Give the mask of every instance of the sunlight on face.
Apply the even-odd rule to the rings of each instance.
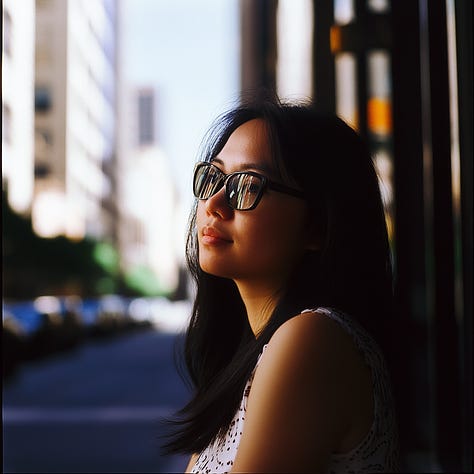
[[[197,219],[200,265],[203,270],[214,275],[230,278],[238,282],[242,280],[257,281],[278,285],[284,281],[305,249],[307,239],[306,224],[306,201],[272,190],[266,189],[261,200],[255,209],[248,211],[235,211],[229,207],[226,201],[224,187],[214,195],[198,204]],[[276,180],[265,121],[255,118],[243,124],[234,131],[221,151],[213,162],[226,174],[244,170],[254,171]]]

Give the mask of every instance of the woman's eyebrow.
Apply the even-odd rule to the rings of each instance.
[[[268,167],[264,165],[257,163],[247,162],[245,162],[238,165],[238,171],[252,170],[256,170],[260,171],[265,174],[271,175],[272,174],[272,170]],[[219,158],[218,157],[214,157],[211,161],[212,162],[220,164],[220,165],[225,167],[225,165],[223,161]]]

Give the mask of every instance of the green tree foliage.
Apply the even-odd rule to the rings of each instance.
[[[31,219],[18,215],[9,207],[5,193],[2,193],[3,265],[3,272],[4,282],[3,295],[7,298],[28,298],[47,293],[63,293],[72,288],[77,292],[86,295],[93,295],[99,293],[97,284],[105,278],[116,280],[118,276],[115,269],[111,272],[110,256],[108,263],[108,268],[94,257],[98,243],[92,239],[86,238],[80,241],[72,241],[62,236],[50,239],[37,236],[33,230]],[[109,248],[109,255],[113,252]]]
[[[13,299],[27,299],[46,294],[77,294],[81,296],[93,296],[109,293],[119,293],[129,296],[156,296],[165,294],[156,276],[148,267],[136,267],[123,276],[120,270],[120,260],[118,252],[112,244],[95,240],[87,237],[79,241],[72,241],[63,236],[52,238],[41,238],[33,230],[31,219],[17,214],[9,207],[5,192],[2,192],[2,215],[3,297]]]

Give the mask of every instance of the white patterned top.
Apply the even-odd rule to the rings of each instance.
[[[388,372],[381,352],[376,343],[360,325],[347,315],[329,308],[319,308],[302,311],[326,315],[341,325],[343,329],[351,335],[357,347],[363,355],[366,363],[371,370],[373,383],[374,399],[374,418],[370,430],[361,442],[349,452],[341,454],[333,454],[328,473],[333,474],[395,472],[399,471],[398,456],[398,439],[394,408]],[[229,427],[224,440],[217,440],[200,453],[191,472],[203,474],[226,473],[230,471],[236,456],[244,426],[248,397],[250,392],[255,371],[266,348],[266,344],[246,385],[241,403]]]

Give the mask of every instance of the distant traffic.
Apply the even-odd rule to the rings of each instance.
[[[87,340],[114,336],[132,331],[153,329],[166,332],[179,332],[184,330],[190,310],[190,304],[187,300],[173,302],[163,297],[129,298],[117,295],[106,295],[99,298],[82,299],[77,296],[42,296],[30,301],[2,301],[2,311],[3,379],[10,377],[21,364],[42,358],[53,354],[72,349]]]

